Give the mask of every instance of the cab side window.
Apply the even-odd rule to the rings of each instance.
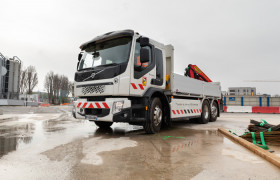
[[[143,48],[148,49],[149,51],[150,61],[145,63],[142,63],[141,65],[140,56],[140,50],[141,48],[140,44],[141,43],[137,42],[136,43],[134,58],[134,67],[135,71],[136,71],[140,72],[144,70],[150,65],[151,65],[152,58],[151,47],[149,46],[141,47]]]
[[[161,50],[157,48],[155,48],[155,52],[156,66],[156,78],[159,82],[160,83],[156,85],[162,85],[163,81],[163,55]]]

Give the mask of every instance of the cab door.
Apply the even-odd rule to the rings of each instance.
[[[165,67],[166,65],[165,56],[165,52],[163,47],[158,46],[160,47],[154,46],[152,42],[146,43],[145,43],[144,47],[142,42],[142,44],[138,41],[136,41],[134,51],[134,65],[131,76],[130,93],[131,94],[136,95],[140,95],[145,94],[142,92],[146,92],[148,88],[152,87],[154,88],[161,89],[165,89],[166,85],[166,77],[165,79],[166,71]],[[149,61],[144,63],[141,63],[140,54],[140,49],[144,49],[148,50],[149,54]]]
[[[132,95],[139,96],[143,95],[147,90],[147,89],[151,87],[151,80],[155,78],[156,78],[156,73],[154,53],[154,45],[150,43],[147,45],[141,47],[140,43],[138,38],[136,41],[134,52],[134,59],[133,70],[131,74],[130,90],[130,94]],[[149,61],[141,64],[140,53],[141,48],[146,49],[148,50],[149,54]]]

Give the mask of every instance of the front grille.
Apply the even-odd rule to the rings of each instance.
[[[85,96],[87,94],[100,93],[100,94],[104,93],[105,89],[105,85],[99,85],[97,86],[90,86],[82,87],[82,92]]]

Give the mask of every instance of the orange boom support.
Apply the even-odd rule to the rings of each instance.
[[[186,67],[185,71],[186,69],[185,76],[188,76],[192,78],[207,82],[212,82],[212,80],[206,75],[195,65],[189,64],[187,68]]]

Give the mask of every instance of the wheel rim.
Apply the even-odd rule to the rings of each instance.
[[[162,112],[161,108],[157,105],[154,110],[154,122],[155,126],[158,126],[162,120]]]
[[[213,117],[216,117],[218,112],[217,111],[217,107],[214,105],[212,108],[211,112]]]
[[[204,118],[207,119],[208,119],[209,115],[209,110],[207,105],[204,105]]]

